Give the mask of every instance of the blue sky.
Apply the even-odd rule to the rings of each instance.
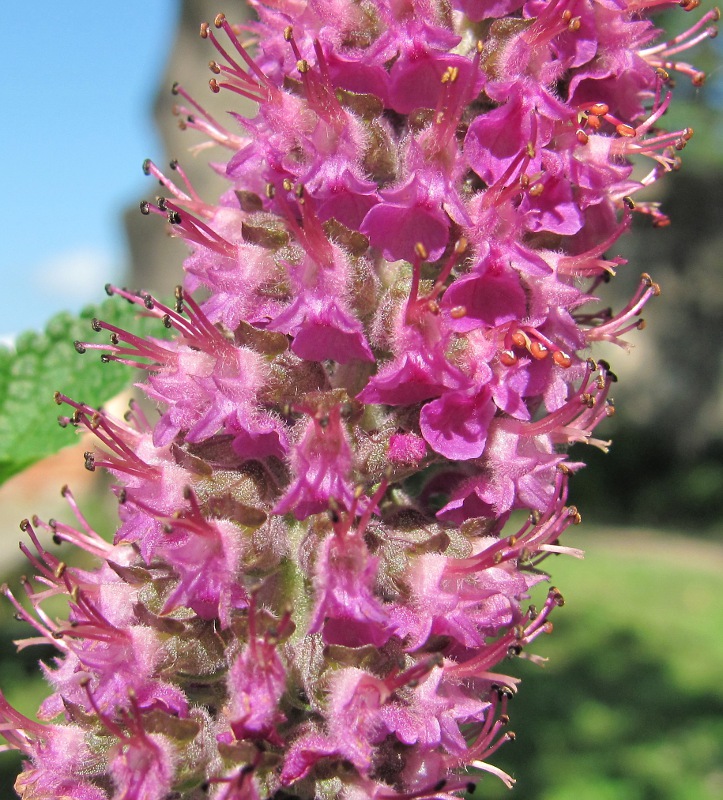
[[[176,0],[128,0],[118,3],[46,0],[0,0],[0,95],[4,117],[0,132],[0,145],[3,156],[0,202],[0,273],[4,285],[0,298],[0,336],[5,337],[29,328],[40,328],[55,311],[66,308],[76,311],[86,303],[104,298],[103,283],[120,274],[126,259],[121,210],[139,198],[146,184],[140,165],[146,156],[162,159],[163,153],[152,123],[151,105],[174,36],[177,13]]]

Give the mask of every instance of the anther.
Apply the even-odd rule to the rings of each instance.
[[[635,137],[636,133],[635,129],[631,126],[625,123],[621,123],[616,126],[616,131],[620,136],[630,138]]]
[[[290,42],[293,38],[293,28],[292,26],[287,26],[284,30],[283,32],[283,36],[285,41]]]
[[[209,80],[209,86],[212,92],[217,93],[221,92],[220,91],[220,87],[218,83],[215,78]]]
[[[309,71],[309,64],[305,59],[301,59],[296,62],[296,67],[299,73],[304,74]]]
[[[89,471],[95,471],[95,458],[93,453],[86,451],[84,454],[84,464],[85,468]]]
[[[93,318],[91,322],[91,326],[94,332],[99,332],[102,330],[102,323],[97,318]]]
[[[145,200],[141,200],[139,205],[141,213],[145,215],[149,215],[150,213],[150,206],[149,202]]]
[[[199,34],[201,38],[206,39],[208,38],[209,26],[208,22],[201,22]]]
[[[147,157],[143,162],[142,167],[143,173],[147,176],[151,174],[151,160]]]
[[[564,597],[557,587],[551,587],[548,593],[548,596],[553,603],[559,607],[564,606],[565,602]]]
[[[174,95],[178,95],[179,93],[179,86],[180,86],[179,82],[174,82],[172,85],[171,89],[171,93]]]
[[[218,14],[217,14],[214,20],[214,24],[216,28],[221,28],[226,20],[225,14],[221,13],[220,13]]]
[[[75,342],[74,340],[74,347],[77,353],[82,354],[86,353],[86,349],[85,347],[80,341],[76,340]]]
[[[416,242],[414,246],[415,253],[423,260],[426,260],[428,257],[428,252],[424,244],[420,242]]]
[[[467,312],[467,308],[461,305],[453,307],[450,311],[450,316],[454,319],[459,319],[465,316]]]
[[[213,60],[211,60],[208,65],[210,70],[215,74],[217,75],[221,73],[221,69],[217,63]]]
[[[622,200],[623,204],[630,210],[634,210],[636,206],[636,205],[633,199],[629,196],[626,196],[622,198]]]

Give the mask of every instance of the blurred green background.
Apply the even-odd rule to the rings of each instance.
[[[697,49],[690,59],[710,73],[709,85],[699,91],[679,76],[676,101],[664,124],[672,130],[692,124],[697,133],[683,155],[684,170],[661,181],[654,189],[672,220],[671,227],[655,231],[642,219],[618,249],[631,262],[609,288],[618,305],[644,270],[662,284],[663,294],[646,313],[650,329],[636,336],[633,355],[613,354],[608,357],[621,380],[616,396],[618,412],[601,434],[615,440],[609,455],[589,448],[578,452],[590,465],[572,481],[572,498],[583,513],[584,525],[571,529],[566,543],[586,549],[584,562],[560,556],[548,561],[553,580],[566,597],[566,605],[553,613],[554,633],[539,640],[531,650],[549,658],[544,668],[518,659],[501,667],[524,678],[510,709],[517,741],[505,745],[492,759],[518,780],[511,793],[490,775],[481,780],[475,798],[508,797],[519,800],[719,800],[723,795],[723,471],[723,269],[723,151],[721,49],[710,42]],[[28,635],[6,602],[0,605],[0,680],[10,702],[31,716],[46,692],[37,670],[37,658],[49,659],[52,649],[31,648],[16,654],[10,640]],[[12,784],[20,762],[15,753],[0,754],[0,798],[13,797]],[[103,517],[102,505],[88,489],[84,506],[95,520]],[[195,31],[193,0],[183,3],[183,20]],[[6,570],[5,580],[16,588],[24,566]],[[673,14],[671,31],[693,20],[693,15]],[[29,505],[18,516],[40,510]]]

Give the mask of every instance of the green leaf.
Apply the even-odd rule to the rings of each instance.
[[[89,350],[83,356],[75,351],[74,341],[107,341],[108,333],[98,334],[91,329],[91,320],[95,317],[142,336],[150,335],[156,338],[168,338],[169,333],[159,319],[140,316],[140,308],[115,297],[100,305],[84,309],[78,316],[63,312],[51,319],[43,333],[27,332],[19,336],[13,349],[0,346],[0,483],[38,461],[77,441],[73,427],[62,429],[57,422],[60,410],[54,401],[54,391],[60,390],[69,397],[95,407],[101,405],[130,385],[138,376],[134,369],[115,363],[101,364],[97,351]]]

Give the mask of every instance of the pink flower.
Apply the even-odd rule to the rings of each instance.
[[[290,464],[294,477],[287,490],[274,509],[274,513],[283,514],[291,512],[300,520],[329,508],[332,503],[344,508],[351,507],[353,488],[350,481],[352,465],[352,451],[342,420],[340,406],[334,406],[327,413],[320,411],[309,419],[300,442],[291,449]]]

